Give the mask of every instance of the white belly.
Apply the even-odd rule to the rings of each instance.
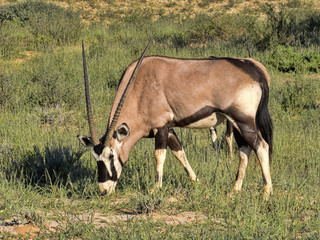
[[[218,126],[225,118],[224,116],[218,113],[214,113],[209,116],[198,121],[190,124],[184,127],[187,128],[194,128],[198,129],[214,127]]]

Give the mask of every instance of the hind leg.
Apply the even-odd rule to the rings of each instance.
[[[232,160],[233,158],[233,153],[232,142],[233,132],[233,128],[232,124],[228,119],[227,121],[227,125],[226,136],[225,136],[227,144],[228,144],[229,151],[229,155]]]
[[[242,187],[243,181],[248,163],[248,160],[250,155],[251,149],[244,140],[241,136],[239,132],[235,128],[234,132],[235,138],[239,148],[239,151],[240,159],[238,171],[235,183],[233,189],[237,192],[239,192],[240,191]]]
[[[264,198],[266,198],[273,193],[272,185],[270,168],[269,157],[269,145],[262,139],[257,149],[256,153],[259,159],[260,165],[261,165],[264,183]]]
[[[245,122],[246,123],[241,122],[237,122],[237,124],[240,130],[242,138],[246,141],[246,142],[255,152],[259,160],[262,171],[264,186],[264,198],[267,198],[271,193],[272,195],[272,185],[270,169],[269,156],[269,146],[267,143],[261,136],[255,125],[255,121],[252,118],[250,122],[250,120]]]
[[[185,153],[181,144],[173,129],[171,129],[169,130],[168,139],[168,145],[172,151],[173,155],[181,162],[185,169],[191,181],[194,182],[197,180],[196,176],[189,163],[186,157]]]
[[[213,148],[217,150],[218,148],[217,137],[217,133],[215,128],[214,127],[210,127],[210,133],[212,142]]]

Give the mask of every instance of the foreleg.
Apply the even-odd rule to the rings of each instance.
[[[181,162],[184,167],[192,182],[194,182],[197,180],[196,176],[187,159],[185,153],[181,144],[178,138],[173,129],[171,129],[169,130],[168,139],[168,145],[172,151],[173,155]]]
[[[155,135],[155,152],[156,164],[157,176],[156,183],[153,189],[154,190],[162,187],[164,162],[166,158],[166,154],[168,142],[168,128],[166,127],[162,127],[164,128],[159,128],[158,127],[157,132]]]

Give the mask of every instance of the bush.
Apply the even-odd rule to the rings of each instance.
[[[256,47],[260,50],[266,50],[278,45],[303,46],[309,47],[312,44],[319,44],[320,42],[319,38],[320,30],[320,12],[314,8],[312,4],[300,1],[288,1],[287,3],[277,5],[279,6],[268,4],[262,5],[261,11],[266,15],[266,20],[261,21],[257,21],[252,29]]]
[[[81,159],[80,159],[84,152],[82,148],[75,150],[68,146],[58,145],[54,143],[48,145],[42,150],[36,146],[31,150],[24,152],[20,150],[13,150],[3,144],[0,147],[0,156],[3,156],[3,159],[7,159],[9,160],[4,162],[8,162],[7,166],[3,166],[0,170],[4,171],[5,175],[8,179],[13,176],[24,179],[27,184],[31,184],[37,186],[48,186],[58,184],[66,185],[70,181],[74,183],[77,182],[81,183],[84,178],[88,178],[92,179],[95,174],[94,170],[85,165]],[[11,152],[19,152],[19,154],[15,153],[13,156]],[[12,157],[8,158],[9,155]]]
[[[8,105],[10,105],[10,100],[12,96],[14,89],[13,91],[12,81],[8,75],[1,73],[0,74],[0,108],[3,108],[7,106]]]
[[[294,79],[291,79],[281,84],[273,94],[272,98],[280,107],[282,111],[294,116],[300,115],[304,112],[317,109],[320,107],[319,90],[320,90],[319,85],[319,80],[317,79],[307,78],[303,76],[298,76]]]
[[[283,46],[279,45],[273,50],[267,60],[268,65],[269,64],[281,72],[313,72],[318,73],[320,66],[320,54],[315,51],[314,49],[310,50],[304,50],[306,51],[301,50],[288,46]]]
[[[62,50],[55,53],[48,52],[43,54],[40,58],[36,58],[29,62],[30,67],[26,71],[26,77],[25,81],[27,85],[25,93],[27,104],[32,106],[49,107],[54,107],[58,105],[66,105],[66,107],[73,106],[74,108],[77,104],[81,93],[77,87],[83,82],[79,80],[81,74],[81,57],[73,52],[64,52]]]
[[[137,9],[135,10],[131,10],[125,14],[121,21],[123,21],[127,23],[141,24],[145,24],[145,22],[150,22],[152,21],[153,11],[150,9]]]
[[[52,4],[39,1],[28,1],[26,2],[18,3],[0,7],[1,39],[6,44],[4,47],[1,43],[1,53],[8,47],[14,49],[6,54],[1,54],[7,57],[14,55],[18,52],[25,50],[31,50],[38,49],[41,47],[56,44],[68,44],[75,43],[80,37],[82,29],[81,19],[79,14]]]
[[[194,18],[188,18],[179,22],[175,21],[169,21],[166,19],[159,19],[155,24],[157,28],[157,32],[155,34],[155,39],[159,44],[171,45],[177,48],[181,48],[192,45],[203,44],[210,42],[229,42],[233,43],[239,41],[243,42],[244,36],[248,35],[249,30],[254,22],[254,18],[245,14],[241,15],[223,14],[219,13],[212,16],[205,14],[198,15]]]
[[[32,34],[26,29],[21,26],[20,22],[16,19],[10,22],[5,22],[0,24],[0,58],[6,59],[10,59],[11,58],[16,57],[24,50],[25,46],[29,44],[33,41],[32,38]]]

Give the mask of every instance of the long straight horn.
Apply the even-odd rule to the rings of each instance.
[[[89,85],[88,78],[86,60],[85,55],[84,44],[82,40],[82,47],[83,65],[84,74],[85,88],[86,106],[87,110],[87,114],[90,132],[92,140],[93,145],[95,146],[99,144],[100,142],[96,134],[96,131],[94,125],[93,116],[91,108],[90,98],[89,89]]]
[[[131,76],[123,93],[116,110],[115,112],[112,120],[110,126],[108,126],[105,139],[104,146],[109,146],[111,143],[112,138],[116,125],[118,119],[127,93],[132,83],[135,76],[136,72],[141,64],[143,59],[150,44],[152,40],[152,37],[142,54]]]

